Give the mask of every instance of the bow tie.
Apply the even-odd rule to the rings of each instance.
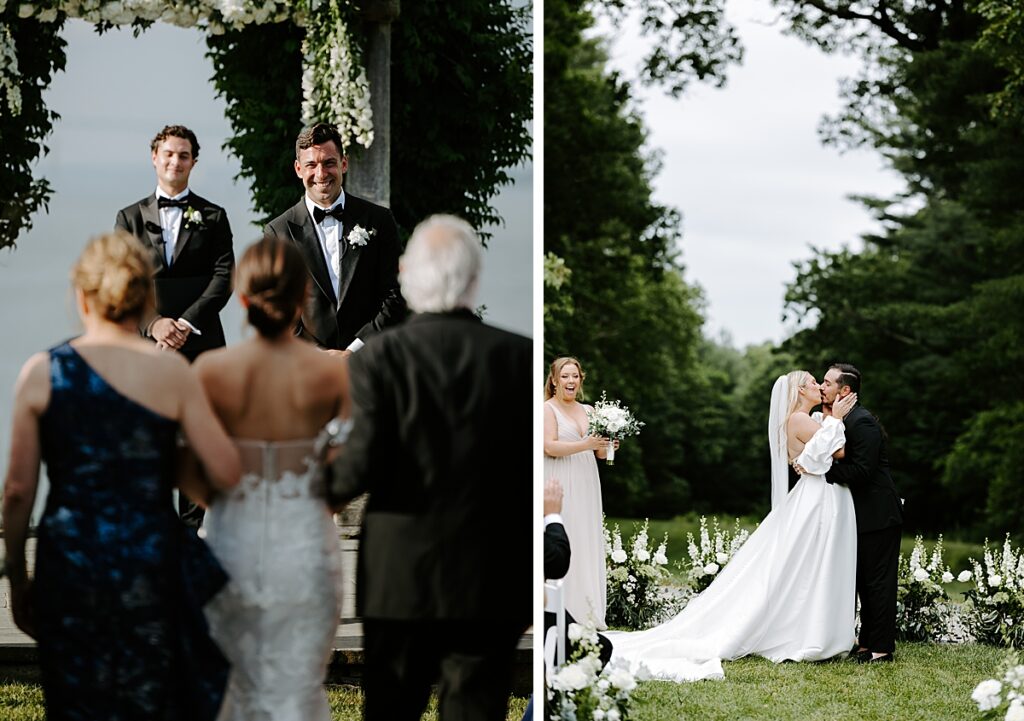
[[[313,211],[313,215],[314,221],[318,224],[322,223],[327,216],[330,216],[341,222],[343,215],[343,208],[340,204],[329,210],[325,210],[319,207],[314,206]]]
[[[181,199],[172,199],[161,196],[157,199],[159,208],[172,207],[185,208],[189,205],[188,196]]]

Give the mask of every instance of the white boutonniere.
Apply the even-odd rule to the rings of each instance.
[[[370,238],[376,234],[376,229],[368,230],[357,224],[350,232],[347,237],[347,241],[350,247],[362,247],[367,245]]]
[[[189,205],[184,211],[185,227],[188,229],[200,229],[204,227],[202,215],[199,210],[196,209]]]

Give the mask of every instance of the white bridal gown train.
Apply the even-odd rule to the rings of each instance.
[[[607,634],[613,644],[613,659],[626,659],[633,667],[642,662],[655,678],[682,682],[724,677],[721,661],[755,654],[776,662],[825,660],[850,649],[854,641],[855,602],[856,523],[851,492],[844,486],[827,484],[824,475],[831,465],[831,454],[846,443],[842,423],[830,417],[806,445],[797,460],[807,471],[779,505],[767,516],[722,571],[720,576],[674,618],[654,628],[636,632]]]
[[[213,636],[233,665],[219,721],[331,721],[323,684],[340,616],[340,552],[336,527],[318,484],[317,466],[313,462],[313,441],[266,442],[236,441],[242,455],[244,476],[238,486],[213,501],[206,515],[207,542],[231,577],[228,586],[205,608]]]

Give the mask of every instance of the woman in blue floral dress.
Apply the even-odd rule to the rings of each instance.
[[[240,457],[213,414],[193,372],[180,354],[160,350],[138,336],[139,323],[152,306],[151,268],[145,248],[132,237],[116,232],[92,240],[71,272],[84,334],[31,359],[23,367],[16,386],[11,456],[4,488],[3,517],[15,623],[37,640],[48,719],[107,721],[214,719],[221,705],[228,664],[208,636],[201,608],[226,582],[226,576],[203,542],[176,517],[172,505],[177,433],[182,430],[204,466],[208,482],[225,489],[239,482]],[[35,574],[31,580],[26,569],[25,538],[37,488],[40,460],[46,463],[51,487],[39,525]]]

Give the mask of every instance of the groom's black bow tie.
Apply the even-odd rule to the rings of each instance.
[[[173,199],[161,196],[157,199],[159,208],[170,207],[176,207],[184,209],[188,206],[188,196],[181,199]]]
[[[319,207],[314,206],[313,211],[313,215],[314,219],[317,224],[322,223],[327,216],[331,216],[340,222],[343,216],[343,208],[340,204],[329,210],[325,210]]]

